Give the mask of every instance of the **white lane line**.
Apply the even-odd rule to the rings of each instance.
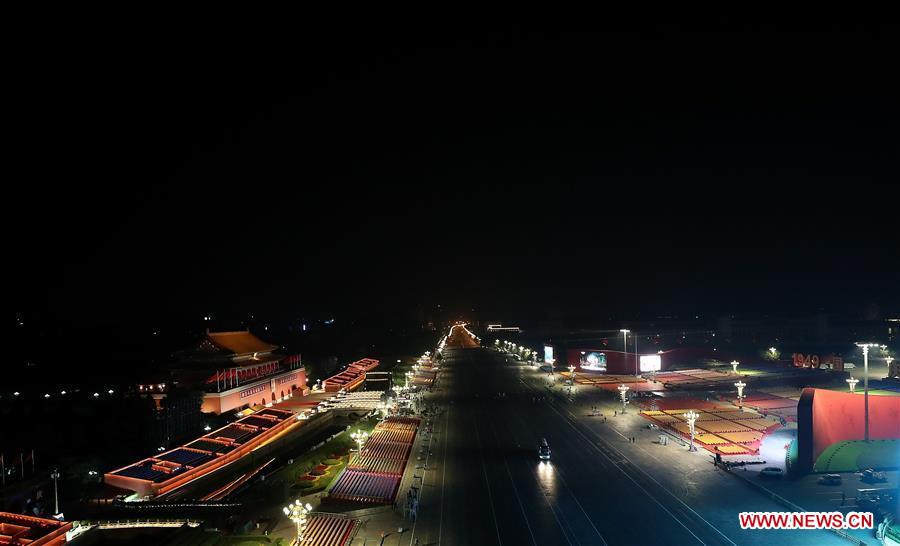
[[[441,543],[442,539],[442,527],[444,512],[444,494],[446,486],[446,478],[447,456],[446,458],[449,430],[449,423],[450,405],[446,405],[445,427],[443,433],[443,452],[442,469],[441,492],[440,511],[439,524],[438,543]]]
[[[517,488],[507,462],[506,457],[503,457],[503,461],[519,505],[533,545],[538,546],[534,536],[533,531]],[[496,432],[496,428],[494,426],[493,421],[490,421],[491,429],[498,447],[500,442]]]
[[[681,526],[701,544],[705,544],[698,536],[667,508],[654,496],[642,486],[632,477],[626,472],[619,465],[615,465],[618,470],[638,487],[642,491],[671,517],[676,522]],[[573,425],[574,424],[555,408],[554,404],[551,403],[547,406],[558,415],[579,435],[595,450],[614,463],[605,452],[597,447],[595,443],[588,438],[577,428]],[[698,515],[696,515],[714,529],[730,543],[737,546],[734,542],[724,535],[703,518]],[[674,498],[683,504],[681,501],[669,493]],[[621,453],[617,453],[621,456],[624,457]],[[609,448],[612,449],[611,443]],[[696,514],[693,510],[690,511]]]
[[[485,479],[491,510],[492,517],[494,522],[498,543],[502,546],[502,541],[499,530],[496,514],[494,507],[494,503],[483,456],[483,447],[481,442],[477,424],[477,419],[473,417],[473,424],[475,428],[476,438],[479,452],[481,456],[481,462],[483,471],[483,475]]]
[[[585,510],[572,489],[568,485],[562,474],[561,470],[556,473],[562,482],[564,487],[569,494],[578,506],[584,516],[587,520],[594,531],[603,543],[608,546],[608,543],[595,525],[590,517]],[[527,430],[524,421],[521,416],[517,412],[516,417],[518,422]]]
[[[698,536],[667,508],[653,495],[642,486],[620,466],[616,465],[617,469],[631,481],[668,514],[701,544],[705,544]],[[729,542],[731,545],[738,546],[723,534],[704,518],[703,518],[692,509],[675,496],[645,472],[641,472],[652,480],[677,501],[683,505]],[[567,424],[596,450],[608,458],[607,454],[601,450],[588,438],[570,422],[566,420]],[[610,449],[614,451],[625,460],[628,460],[622,453],[615,449],[610,445]],[[551,404],[550,406],[552,410],[565,420],[564,416]],[[641,470],[639,466],[632,466],[638,470]]]
[[[589,523],[594,531],[603,543],[608,545],[608,543],[598,529],[571,488],[568,485],[562,474],[561,469],[555,473],[562,482],[563,486],[578,506],[582,513]],[[523,429],[530,433],[531,431],[520,414],[516,413],[516,419]],[[531,439],[535,441],[535,437],[532,434]],[[600,461],[602,464],[602,459]]]

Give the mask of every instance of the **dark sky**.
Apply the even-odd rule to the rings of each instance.
[[[900,305],[897,170],[900,128],[894,28],[819,24],[814,32],[722,23],[707,26],[668,24],[625,30],[613,25],[471,26],[432,22],[411,29],[406,23],[352,24],[311,18],[286,29],[235,23],[213,31],[168,27],[54,34],[35,40],[34,56],[22,57],[17,108],[24,120],[12,150],[25,166],[7,182],[19,308],[92,315],[114,312],[194,313],[204,309],[271,310],[297,313],[444,306],[478,309],[487,316],[579,314],[588,309],[658,313],[854,310],[871,302],[895,313]]]

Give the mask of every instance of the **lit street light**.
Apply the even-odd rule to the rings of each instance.
[[[735,360],[734,359],[731,363],[733,369],[733,373],[737,373],[737,368],[739,364],[739,362]]]
[[[620,329],[620,332],[623,333],[623,362],[627,362],[627,334],[628,334],[630,330],[626,329]]]
[[[55,508],[54,515],[57,516],[60,514],[58,499],[58,479],[61,477],[57,467],[54,467],[50,476],[54,483],[54,504]]]
[[[855,388],[859,380],[851,376],[850,378],[845,381],[849,384],[850,392],[851,394],[855,392]]]
[[[300,544],[307,524],[307,518],[309,513],[312,509],[312,506],[308,503],[304,505],[298,499],[283,509],[284,514],[297,525],[297,535],[296,544]]]
[[[737,389],[738,393],[738,404],[742,409],[743,390],[746,386],[746,385],[743,381],[739,381],[734,384],[734,385]]]
[[[864,361],[864,413],[865,431],[864,438],[867,443],[869,440],[869,420],[868,397],[868,358],[869,348],[879,346],[875,343],[857,343],[857,346],[861,347],[863,351]]]
[[[617,389],[620,393],[621,398],[623,406],[622,413],[625,414],[626,410],[627,399],[626,394],[629,389],[630,388],[622,383]]]
[[[351,438],[357,443],[358,447],[358,451],[361,457],[362,448],[370,433],[358,430],[351,434]]]
[[[688,424],[691,438],[690,446],[689,447],[689,451],[696,451],[696,448],[694,444],[695,430],[695,423],[699,417],[699,414],[693,410],[689,410],[684,416]]]

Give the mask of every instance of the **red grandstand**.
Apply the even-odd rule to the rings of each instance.
[[[349,364],[345,370],[333,376],[328,378],[323,382],[323,386],[326,392],[338,392],[343,389],[348,392],[355,390],[364,382],[367,372],[379,366],[379,361],[375,359],[365,358]]]
[[[67,542],[66,533],[71,530],[73,524],[53,519],[48,519],[12,513],[0,512],[0,545],[56,546],[61,546]]]

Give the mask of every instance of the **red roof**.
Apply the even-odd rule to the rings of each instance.
[[[279,347],[266,343],[248,331],[217,332],[207,332],[207,340],[216,347],[226,352],[239,355],[243,354],[262,353],[271,352]]]

